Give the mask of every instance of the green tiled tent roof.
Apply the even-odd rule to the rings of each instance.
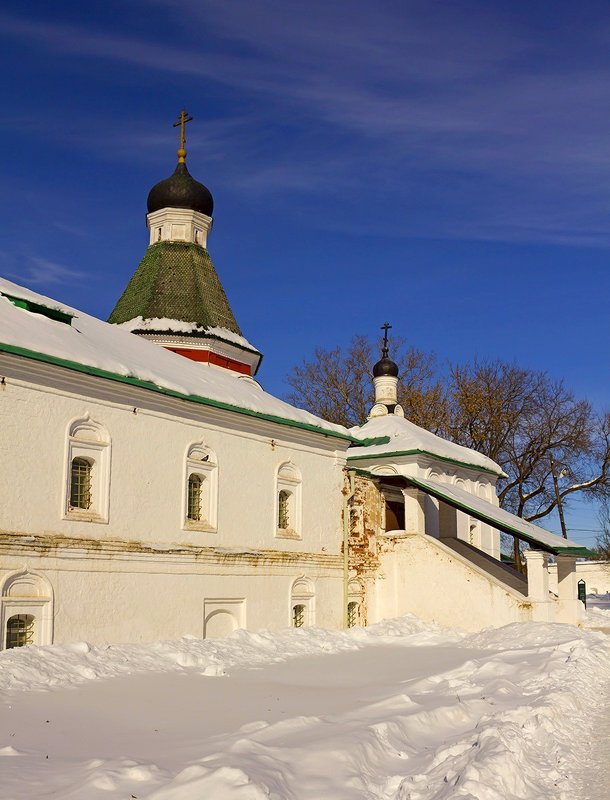
[[[196,323],[204,327],[223,327],[241,336],[240,331],[212,261],[206,249],[193,243],[171,242],[158,242],[148,247],[141,262],[107,321],[117,324],[125,322],[140,316],[146,319],[159,318],[173,319]]]

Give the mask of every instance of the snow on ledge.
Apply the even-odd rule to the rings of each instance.
[[[226,328],[217,326],[205,327],[201,326],[197,323],[167,318],[145,318],[139,316],[122,323],[119,323],[115,326],[131,332],[137,331],[166,332],[174,334],[198,334],[224,340],[253,351],[258,352],[254,346],[244,337]]]

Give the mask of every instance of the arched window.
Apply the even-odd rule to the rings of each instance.
[[[6,649],[10,649],[27,645],[32,644],[34,640],[34,616],[30,614],[16,614],[7,619],[6,630]]]
[[[72,460],[70,476],[70,508],[88,510],[91,508],[92,471],[93,465],[92,461],[86,458],[81,457],[77,457]]]
[[[276,483],[276,503],[275,526],[275,535],[286,538],[301,538],[301,476],[297,467],[291,462],[286,462],[278,468]]]
[[[87,417],[74,421],[70,426],[68,432],[68,453],[66,499],[66,508],[65,517],[77,519],[81,521],[104,522],[108,521],[110,474],[110,439],[105,427]]]
[[[217,529],[217,473],[218,469],[216,455],[210,448],[200,443],[191,445],[187,452],[185,480],[185,497],[183,511],[185,528],[208,531]]]
[[[200,521],[202,517],[201,511],[202,499],[202,488],[203,480],[202,476],[192,473],[188,479],[187,517],[187,519],[194,521]]]
[[[49,580],[44,576],[24,569],[7,574],[0,579],[0,649],[17,647],[29,644],[51,644],[53,640],[53,590]]]
[[[291,623],[293,627],[302,627],[309,626],[314,624],[315,609],[315,594],[313,582],[307,578],[302,577],[296,580],[292,586],[290,607],[291,611]]]
[[[348,598],[345,621],[348,628],[365,624],[365,602],[364,604],[365,591],[363,582],[358,578],[354,578],[348,582]]]

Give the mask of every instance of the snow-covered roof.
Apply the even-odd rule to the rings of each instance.
[[[427,492],[457,508],[464,511],[501,530],[518,536],[531,543],[540,545],[554,553],[568,553],[585,555],[589,553],[587,548],[573,541],[548,531],[493,504],[457,486],[426,479],[409,477],[405,479]]]
[[[401,416],[389,414],[384,416],[374,417],[362,426],[350,429],[349,433],[357,439],[368,439],[380,437],[390,437],[387,443],[361,447],[356,446],[349,449],[348,460],[353,461],[394,456],[398,457],[421,454],[429,455],[442,460],[493,473],[500,476],[504,475],[502,468],[489,458],[475,451],[442,438],[418,426]]]
[[[294,425],[341,438],[351,438],[343,426],[328,422],[304,410],[298,409],[266,392],[253,380],[247,376],[188,360],[125,330],[116,325],[107,323],[0,277],[0,351],[7,351],[116,380],[121,380],[192,400],[267,419],[284,424]],[[36,313],[35,305],[55,313],[55,320],[45,313]],[[16,299],[18,305],[6,296]]]
[[[170,334],[194,334],[203,337],[207,336],[234,344],[257,353],[259,352],[246,338],[226,328],[217,326],[209,327],[202,326],[197,323],[165,318],[157,318],[145,319],[139,316],[128,321],[116,324],[120,327],[131,332],[136,331],[148,331],[156,333],[166,332]]]

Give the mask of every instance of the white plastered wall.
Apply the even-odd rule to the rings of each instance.
[[[203,636],[206,601],[218,604],[226,597],[228,612],[239,607],[238,622],[250,629],[289,626],[291,589],[296,579],[309,578],[315,588],[316,624],[340,628],[342,618],[341,511],[345,444],[319,435],[189,403],[166,400],[144,390],[78,375],[72,380],[78,391],[67,391],[63,382],[42,386],[8,376],[0,396],[3,459],[12,475],[0,513],[0,528],[13,542],[0,547],[0,578],[26,564],[49,582],[55,598],[54,641],[147,641],[184,635]],[[87,416],[105,427],[112,447],[107,522],[65,518],[66,458],[70,422]],[[184,521],[185,459],[191,445],[201,443],[213,451],[218,463],[217,529],[192,531]],[[298,541],[276,538],[276,477],[279,466],[287,461],[297,466],[301,477],[301,535]]]
[[[582,579],[585,581],[587,593],[603,594],[610,593],[610,562],[594,562],[586,561],[582,562],[576,561],[576,582]],[[549,573],[549,589],[556,594],[558,592],[557,573],[557,564],[550,564],[548,569]]]
[[[391,546],[384,549],[380,557],[380,571],[376,586],[375,602],[369,605],[369,623],[411,612],[425,620],[460,629],[474,631],[490,626],[497,627],[516,621],[531,619],[531,605],[527,598],[478,569],[445,546],[442,541],[420,534],[411,534],[394,540]]]

